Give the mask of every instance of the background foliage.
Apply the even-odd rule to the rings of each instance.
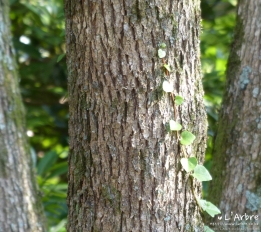
[[[34,157],[38,175],[38,180],[43,196],[43,201],[50,231],[65,231],[65,227],[67,212],[66,202],[67,180],[67,173],[68,137],[67,130],[68,106],[65,98],[67,90],[67,77],[65,59],[57,62],[58,57],[65,53],[63,0],[10,0],[11,8],[10,15],[12,26],[13,40],[17,56],[17,62],[19,66],[21,92],[27,111],[27,130],[31,145],[32,156]],[[218,116],[218,110],[220,106],[225,82],[225,73],[227,60],[235,22],[235,12],[236,0],[202,0],[201,6],[203,20],[202,24],[203,28],[201,37],[202,69],[204,76],[203,82],[205,91],[205,103],[208,115],[209,125],[209,135],[206,159],[206,167],[211,170],[211,154],[213,139],[215,135],[215,126]],[[204,186],[204,194],[207,195],[207,186]]]
[[[51,231],[65,231],[64,227],[67,214],[66,198],[67,190],[67,172],[68,138],[67,128],[68,108],[65,97],[67,90],[67,79],[65,59],[57,63],[58,56],[65,53],[63,0],[51,0],[47,1],[37,0],[10,0],[11,9],[10,14],[12,28],[13,40],[17,56],[17,62],[19,66],[20,83],[23,100],[27,110],[27,132],[30,140],[32,156],[34,157],[38,176],[38,182],[41,189],[45,211],[48,219],[48,225]]]
[[[203,83],[205,94],[204,98],[206,109],[208,116],[208,122],[209,126],[208,131],[208,138],[205,162],[205,166],[211,171],[213,142],[216,134],[216,127],[219,109],[221,105],[224,87],[225,87],[225,76],[227,61],[229,55],[230,47],[233,37],[233,31],[235,24],[236,8],[237,0],[202,0],[201,4],[202,14],[202,22],[203,30],[201,36],[201,56],[203,79]],[[203,193],[206,197],[208,190],[207,192],[208,182],[203,182]]]

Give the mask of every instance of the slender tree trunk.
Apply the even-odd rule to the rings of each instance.
[[[162,89],[163,74],[162,63],[157,54],[161,42],[167,43],[167,61],[173,69],[169,78],[173,84],[175,93],[184,96],[186,102],[177,109],[177,120],[181,122],[184,128],[194,133],[197,137],[193,145],[184,148],[188,156],[195,155],[202,163],[204,156],[206,133],[206,120],[202,97],[203,93],[201,82],[199,50],[200,18],[200,8],[198,0],[163,0],[159,1],[131,0],[78,1],[65,0],[66,26],[67,62],[69,74],[69,109],[70,119],[69,123],[70,145],[68,204],[69,210],[67,231],[102,231],[106,232],[125,231],[203,231],[203,225],[196,202],[191,189],[191,183],[180,165],[180,159],[185,156],[174,133],[169,133],[166,129],[166,123],[174,117],[172,100]],[[195,181],[193,187],[197,195],[201,195],[201,185]]]
[[[9,0],[0,0],[0,232],[11,232],[9,231],[20,232],[25,231],[30,232],[44,231],[43,214],[41,203],[37,194],[36,181],[34,173],[28,144],[25,131],[25,116],[18,84],[18,79],[14,57],[13,48],[11,41],[9,14]]]
[[[261,34],[260,26],[261,18],[261,0],[240,0],[238,5],[237,14],[237,23],[235,33],[235,37],[228,64],[227,77],[227,84],[222,107],[218,124],[218,131],[214,147],[213,162],[213,172],[214,180],[210,189],[210,196],[216,204],[220,203],[220,207],[223,217],[235,219],[235,214],[259,215],[259,219],[251,221],[259,223],[259,226],[255,226],[247,225],[245,231],[261,231],[260,215],[261,205],[261,60],[261,52],[260,48]]]

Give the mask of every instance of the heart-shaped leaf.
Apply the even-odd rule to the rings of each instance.
[[[184,98],[182,96],[176,95],[175,98],[175,103],[178,107],[180,105],[184,102]]]
[[[178,131],[182,129],[181,123],[180,125],[178,122],[177,122],[173,120],[171,120],[169,121],[170,129],[170,130],[174,131]]]
[[[211,217],[213,217],[218,214],[221,214],[220,210],[213,204],[212,203],[202,199],[197,199],[198,202],[202,209],[208,213]]]
[[[182,145],[188,145],[192,144],[196,137],[195,136],[195,135],[188,131],[183,131],[181,134],[181,139],[180,141]]]
[[[162,48],[166,48],[166,44],[165,43],[161,43],[160,46]]]
[[[212,178],[210,174],[206,168],[202,165],[197,165],[194,170],[194,173],[191,175],[194,177],[198,180],[201,181],[207,181],[212,180]]]
[[[165,92],[173,92],[173,90],[174,90],[172,85],[167,81],[163,81],[163,83],[162,87]]]
[[[197,165],[198,162],[196,158],[195,157],[191,157],[189,158],[182,158],[180,162],[181,162],[182,167],[184,168],[186,172],[190,172],[190,171],[194,170],[194,169]]]
[[[168,64],[164,64],[164,68],[168,70],[170,73],[171,69],[170,66]]]
[[[161,49],[160,50],[159,48],[158,53],[159,58],[164,58],[166,55],[166,51],[165,51]]]

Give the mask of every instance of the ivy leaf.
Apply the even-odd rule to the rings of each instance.
[[[57,59],[57,63],[61,61],[66,54],[64,53],[65,54],[60,54]]]
[[[197,199],[198,202],[202,209],[208,213],[211,217],[213,217],[218,214],[221,214],[220,210],[213,204],[212,203],[202,199]]]
[[[204,226],[204,232],[215,232],[215,231],[211,229],[207,226]]]
[[[178,107],[180,105],[184,102],[184,98],[182,96],[176,95],[175,98],[175,103]]]
[[[166,51],[165,51],[161,49],[160,50],[159,48],[158,53],[159,58],[164,58],[166,55]]]
[[[169,65],[168,64],[164,64],[164,68],[170,72],[171,72],[171,69]]]
[[[181,134],[181,139],[180,141],[182,145],[188,145],[192,144],[196,137],[195,136],[195,135],[190,132],[186,131],[183,131]]]
[[[196,158],[195,157],[191,157],[189,158],[182,158],[180,162],[181,162],[182,167],[184,168],[186,172],[191,172],[189,171],[195,170],[193,169],[197,166],[198,162]]]
[[[194,173],[191,175],[194,177],[198,180],[201,181],[207,181],[212,180],[212,178],[210,174],[206,168],[202,165],[197,165],[194,170]]]
[[[197,198],[197,200],[199,204],[202,209],[202,210],[206,211],[207,207],[207,201],[202,199]]]
[[[160,47],[164,49],[165,47],[166,49],[166,44],[165,43],[161,43],[160,46]]]
[[[162,86],[164,91],[167,92],[173,92],[173,90],[174,90],[172,85],[167,81],[163,81],[163,86]]]
[[[182,129],[181,123],[180,125],[178,122],[177,122],[173,120],[171,120],[169,121],[170,129],[170,130],[174,131],[178,131]]]

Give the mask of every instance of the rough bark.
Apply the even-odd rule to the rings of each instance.
[[[202,163],[204,156],[206,133],[206,120],[202,97],[203,93],[201,82],[199,50],[200,18],[199,0],[164,0],[159,1],[131,0],[79,1],[65,0],[67,60],[69,75],[69,127],[70,143],[68,204],[69,210],[67,231],[102,231],[106,232],[125,231],[203,231],[201,217],[187,176],[180,166],[180,160],[184,155],[174,133],[167,132],[165,124],[174,117],[173,106],[168,94],[164,94],[161,87],[163,79],[162,62],[157,55],[158,45],[163,42],[167,44],[167,61],[174,68],[170,75],[176,93],[185,97],[185,103],[178,108],[177,117],[185,129],[194,133],[197,137],[193,145],[184,148],[188,156],[195,155]],[[193,187],[197,195],[201,195],[201,185],[195,181]]]
[[[44,231],[43,214],[41,203],[37,194],[36,181],[34,173],[28,144],[25,131],[25,125],[24,120],[25,116],[18,84],[18,79],[14,57],[14,50],[11,41],[9,15],[9,0],[0,0],[0,196],[0,232],[18,231],[21,232],[25,231],[29,232]]]
[[[219,118],[217,136],[215,141],[213,159],[213,175],[214,179],[211,184],[210,193],[210,198],[214,203],[219,204],[224,219],[225,215],[230,218],[234,219],[235,214],[259,215],[258,221],[254,220],[254,222],[258,222],[260,226],[255,226],[247,225],[245,231],[261,231],[260,223],[261,191],[261,85],[261,53],[260,46],[261,36],[260,32],[261,12],[261,0],[242,0],[238,2],[237,17],[237,23],[235,32],[235,36],[228,64],[227,75],[227,85]]]

